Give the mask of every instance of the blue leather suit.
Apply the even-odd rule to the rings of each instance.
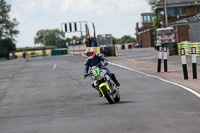
[[[103,61],[103,62],[108,61],[108,60],[104,58],[104,57],[99,54],[95,54],[94,58],[92,59],[88,59],[86,60],[84,73],[86,73],[87,75],[90,66],[91,67],[92,67],[96,65],[100,62]],[[104,67],[103,66],[104,71],[105,69],[107,73],[111,78],[113,75],[109,70],[108,68]],[[98,66],[100,69],[102,66],[101,62]]]

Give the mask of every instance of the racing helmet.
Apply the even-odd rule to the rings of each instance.
[[[90,47],[86,49],[86,55],[88,59],[90,59],[94,58],[95,54],[95,49],[91,47]]]

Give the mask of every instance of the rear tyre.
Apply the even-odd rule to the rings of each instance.
[[[106,86],[104,86],[100,89],[102,89],[103,93],[105,96],[107,100],[110,104],[114,104],[115,102],[113,98],[111,93],[107,90]]]

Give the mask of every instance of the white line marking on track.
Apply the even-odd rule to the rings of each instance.
[[[109,63],[109,64],[120,67],[125,69],[139,73],[147,76],[155,78],[168,83],[175,85],[184,89],[192,93],[198,97],[200,98],[200,94],[190,88],[184,86],[177,83],[172,82],[164,79],[157,76],[152,75],[144,73],[145,72],[141,72],[127,67],[123,66],[110,62]]]
[[[57,68],[56,67],[56,64],[54,64],[53,69]]]
[[[16,78],[17,77],[19,73],[17,73],[14,77]]]

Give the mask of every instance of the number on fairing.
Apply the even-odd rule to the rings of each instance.
[[[98,77],[96,76],[100,75],[100,71],[96,69],[95,68],[92,72],[95,77]]]

